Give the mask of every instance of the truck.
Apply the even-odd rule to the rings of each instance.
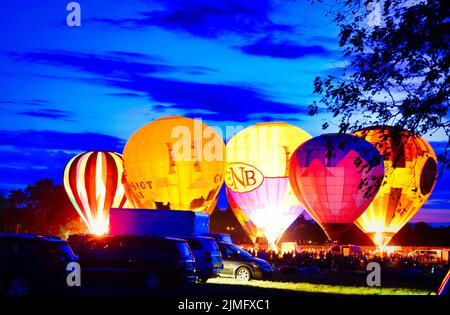
[[[143,235],[170,236],[178,235],[179,236],[200,236],[209,233],[209,214],[190,211],[168,210],[134,209],[112,208],[110,211],[110,224],[109,235]]]

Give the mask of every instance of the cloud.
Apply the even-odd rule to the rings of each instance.
[[[166,78],[156,76],[161,69],[156,65],[119,60],[115,56],[105,55],[101,56],[60,52],[48,52],[38,53],[34,52],[20,55],[16,54],[17,58],[65,68],[70,68],[90,74],[97,75],[96,79],[88,78],[80,79],[90,84],[99,84],[117,88],[124,91],[121,96],[125,96],[123,93],[133,93],[133,97],[137,95],[145,95],[151,100],[161,104],[153,106],[153,110],[178,110],[189,117],[202,117],[207,120],[244,122],[248,120],[248,116],[258,113],[285,115],[292,117],[306,113],[306,107],[272,100],[263,90],[250,86],[228,83],[204,83],[184,81],[178,79]]]
[[[53,131],[35,131],[31,130],[13,131],[0,130],[0,190],[7,190],[20,188],[44,178],[52,178],[61,184],[64,169],[67,163],[77,154],[85,151],[96,150],[113,151],[121,153],[125,144],[125,140],[110,136],[96,133],[69,133]]]
[[[26,61],[32,63],[38,63],[61,67],[67,65],[82,71],[107,76],[115,76],[131,74],[138,74],[145,75],[159,73],[179,72],[193,74],[203,74],[215,71],[214,69],[200,66],[178,66],[166,65],[161,58],[136,53],[122,52],[111,52],[102,54],[82,53],[77,53],[65,51],[44,51],[40,52],[35,52],[21,53],[9,52],[7,55],[17,60]]]
[[[49,64],[55,66],[64,66],[69,65],[83,71],[93,73],[100,73],[103,75],[112,75],[120,73],[127,73],[129,72],[143,74],[166,72],[174,70],[174,67],[161,64],[140,62],[135,61],[123,56],[117,56],[117,53],[105,54],[75,53],[64,51],[58,51],[54,52],[48,51],[42,52],[31,52],[22,54],[16,53],[9,53],[9,56],[17,59],[34,63],[38,63]]]
[[[42,110],[28,111],[18,112],[17,115],[22,115],[34,117],[46,118],[53,119],[70,120],[71,114],[70,112],[61,110],[53,109],[40,109]]]
[[[95,18],[90,20],[94,21],[109,24],[126,28],[139,28],[152,26],[162,28],[171,31],[182,31],[199,37],[214,38],[227,33],[236,33],[240,35],[247,35],[263,33],[270,33],[276,31],[288,32],[293,30],[293,26],[276,23],[270,19],[270,15],[275,9],[274,4],[269,0],[212,0],[208,1],[198,0],[173,0],[169,1],[154,1],[158,4],[158,8],[153,8],[144,12],[140,12],[138,16],[131,18],[118,19],[104,18]]]
[[[240,86],[221,84],[189,82],[169,79],[135,76],[127,80],[109,79],[103,79],[104,83],[110,86],[118,88],[147,94],[149,98],[160,103],[167,104],[171,106],[159,105],[154,106],[154,110],[175,109],[187,112],[187,116],[195,117],[200,115],[205,119],[220,120],[243,121],[248,121],[248,116],[256,112],[292,115],[300,114],[302,108],[291,104],[273,101],[260,90],[253,88]]]
[[[410,222],[413,223],[421,222],[434,223],[450,223],[450,209],[434,209],[422,208],[411,220]]]
[[[72,133],[53,131],[44,131],[24,130],[14,131],[0,130],[0,146],[11,146],[17,148],[43,149],[50,150],[86,151],[93,150],[101,150],[122,152],[125,140],[111,136],[97,133]]]
[[[291,41],[283,40],[275,40],[270,37],[265,37],[252,44],[247,45],[238,47],[243,53],[250,55],[262,56],[275,58],[292,59],[302,58],[306,57],[313,56],[325,57],[331,55],[331,52],[323,46],[319,45],[313,45],[311,46],[298,44]]]
[[[119,92],[117,93],[108,93],[105,95],[113,96],[129,98],[136,98],[145,97],[145,95],[140,94],[136,93],[126,92]]]

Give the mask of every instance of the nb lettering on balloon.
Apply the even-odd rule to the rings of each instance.
[[[259,187],[262,183],[264,179],[263,174],[259,170],[252,166],[242,163],[229,163],[226,175],[226,179],[227,186],[231,189],[236,192],[248,192],[253,190]]]

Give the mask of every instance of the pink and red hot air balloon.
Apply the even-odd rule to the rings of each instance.
[[[122,158],[118,153],[101,151],[91,151],[77,155],[67,164],[64,174],[64,186],[69,197],[74,206],[91,233],[100,235],[108,232],[109,224],[109,214],[110,208],[118,208],[127,207],[127,199],[125,193],[125,188],[122,181],[123,177],[123,163]]]
[[[325,134],[304,142],[292,155],[290,167],[290,181],[295,194],[313,219],[319,224],[330,239],[338,241],[342,235],[367,208],[379,190],[384,174],[384,169],[380,153],[372,144],[360,138],[346,134]]]

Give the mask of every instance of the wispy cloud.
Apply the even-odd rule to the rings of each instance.
[[[288,59],[295,59],[313,56],[324,57],[330,56],[331,52],[323,46],[319,45],[303,45],[287,40],[276,40],[271,37],[265,37],[260,39],[254,43],[238,47],[244,54],[252,55]]]
[[[423,208],[411,219],[411,223],[421,222],[438,223],[450,223],[450,209],[435,209]]]
[[[46,131],[24,130],[14,131],[0,130],[0,145],[7,146],[11,146],[17,148],[49,149],[77,151],[100,150],[113,150],[121,152],[125,142],[125,140],[112,136],[96,133],[72,133],[53,131]]]
[[[271,20],[270,15],[275,8],[273,2],[269,0],[212,0],[208,1],[196,0],[173,0],[169,1],[153,1],[159,6],[140,13],[135,17],[119,19],[105,18],[96,18],[91,20],[116,26],[127,28],[157,27],[172,31],[179,31],[206,38],[215,38],[221,35],[231,33],[242,35],[248,35],[262,33],[268,33],[276,31],[281,31],[285,32],[293,30],[293,26],[276,23]]]
[[[307,111],[306,107],[273,100],[264,90],[251,86],[247,86],[237,83],[211,83],[184,81],[179,79],[163,78],[158,75],[161,71],[175,71],[175,67],[168,67],[161,65],[148,64],[143,62],[138,63],[127,60],[118,59],[114,56],[106,55],[79,54],[62,52],[32,52],[14,56],[26,61],[35,62],[65,68],[70,68],[91,75],[96,75],[94,80],[91,76],[81,79],[90,84],[98,84],[123,90],[119,96],[126,96],[126,93],[132,93],[132,97],[139,95],[146,95],[151,101],[160,103],[152,108],[156,110],[175,110],[191,117],[197,117],[200,112],[203,119],[219,121],[247,121],[252,114],[263,113],[267,116],[274,114],[294,117]]]
[[[72,120],[71,118],[72,114],[70,112],[61,110],[53,109],[45,109],[44,107],[44,109],[29,111],[18,112],[17,114],[20,115],[35,117],[53,119],[67,120],[68,121]]]

